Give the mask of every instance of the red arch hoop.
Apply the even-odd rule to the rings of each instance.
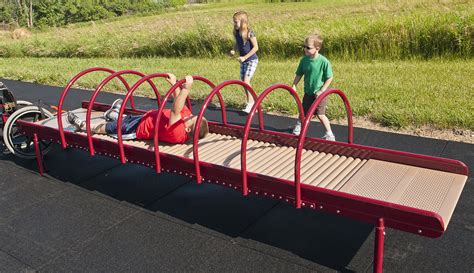
[[[195,128],[200,128],[204,114],[204,113],[212,99],[216,94],[220,94],[220,90],[225,87],[231,85],[239,85],[243,87],[250,92],[254,99],[254,100],[258,100],[255,92],[250,85],[242,81],[238,80],[230,80],[222,83],[214,88],[205,100],[197,118],[195,125]],[[202,177],[201,177],[199,160],[198,151],[198,134],[193,134],[193,154],[195,166],[196,176],[196,180],[199,185],[202,181]],[[264,128],[262,114],[259,107],[259,121],[261,131]],[[223,107],[221,107],[223,122],[226,126],[226,116],[224,110],[226,109]],[[222,100],[221,105],[224,105]]]
[[[97,96],[104,86],[108,83],[113,79],[117,77],[121,77],[121,75],[128,74],[133,74],[142,77],[146,75],[142,73],[134,70],[123,70],[114,73],[103,80],[97,87],[91,96],[86,116],[86,130],[89,148],[90,154],[94,155],[95,151],[93,145],[91,127],[90,120],[91,122],[91,115],[93,106]],[[154,92],[157,98],[157,103],[159,108],[160,102],[160,96],[158,91],[155,85],[151,80],[147,80]],[[122,106],[126,105],[125,101]],[[129,89],[127,93],[129,93]],[[133,95],[132,100],[133,102]]]
[[[341,99],[343,100],[346,110],[348,122],[348,143],[351,144],[353,143],[353,132],[352,115],[352,111],[348,100],[345,94],[341,90],[335,89],[331,89],[324,92],[320,95],[317,98],[310,108],[302,125],[302,129],[299,137],[296,155],[295,158],[295,194],[296,208],[301,208],[301,198],[300,171],[302,151],[304,144],[304,142],[309,125],[310,121],[313,117],[314,113],[321,102],[326,97],[331,94],[338,94]]]
[[[63,106],[65,98],[73,84],[81,77],[92,72],[100,71],[101,72],[108,72],[112,74],[116,72],[112,69],[100,67],[93,67],[80,72],[73,77],[68,83],[65,88],[62,92],[58,105],[58,116],[57,114],[58,125],[62,148],[64,149],[67,147],[67,143],[65,139],[64,130],[62,122],[62,118]],[[128,83],[123,77],[119,77],[119,78],[128,91],[130,87]],[[132,99],[131,104],[133,109],[135,109],[134,102]]]
[[[244,196],[248,195],[247,175],[246,160],[246,153],[248,137],[249,137],[250,127],[256,110],[261,104],[266,96],[272,92],[278,89],[283,89],[287,91],[292,95],[295,100],[297,104],[299,115],[300,122],[304,120],[304,113],[301,101],[298,96],[295,90],[288,86],[283,84],[277,84],[267,88],[258,98],[255,103],[248,115],[246,122],[242,139],[241,148],[241,164],[242,186],[242,192]],[[259,129],[262,130],[262,128]]]
[[[126,163],[126,159],[124,149],[122,133],[122,129],[123,115],[125,111],[125,106],[129,99],[133,98],[133,94],[140,85],[146,81],[151,81],[151,79],[158,77],[164,78],[168,77],[168,74],[162,73],[155,73],[143,77],[136,82],[131,88],[125,96],[119,112],[117,123],[117,136],[121,159],[122,164]],[[163,100],[160,104],[159,99],[159,93],[155,92],[156,97],[157,95],[158,105],[159,109],[163,108],[166,104],[166,100]]]
[[[156,121],[155,126],[154,144],[155,150],[155,160],[156,164],[155,169],[159,174],[161,171],[161,166],[159,154],[159,137],[158,133],[159,129],[159,123],[164,109],[164,105],[165,105],[170,95],[175,92],[175,90],[181,86],[186,81],[183,79],[179,81],[168,91],[163,100],[162,107],[160,107]],[[199,76],[193,76],[193,79],[196,80],[202,81],[206,83],[212,88],[216,85],[206,78]],[[221,94],[218,94],[219,101],[221,104],[221,108],[225,108],[223,100],[221,96]],[[199,128],[197,124],[196,122],[195,128]],[[225,116],[223,116],[224,121],[225,120]]]

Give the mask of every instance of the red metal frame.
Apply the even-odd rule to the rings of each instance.
[[[124,98],[122,105],[120,109],[118,118],[117,123],[117,132],[118,142],[120,154],[120,159],[123,165],[127,160],[125,154],[122,133],[122,129],[123,115],[125,111],[125,106],[127,102],[133,95],[135,91],[140,85],[146,81],[150,80],[157,77],[166,78],[169,76],[164,73],[155,73],[143,77],[136,82],[128,92]],[[161,109],[165,106],[167,99],[166,95],[161,104],[162,105],[158,104],[158,108]],[[159,95],[156,92],[157,99]],[[88,106],[92,107],[93,103]]]
[[[2,120],[3,124],[5,124],[9,116],[10,115],[8,115],[4,113],[2,113],[1,117],[2,115]]]
[[[86,119],[86,130],[89,146],[89,151],[92,156],[95,152],[92,141],[91,122],[91,117],[92,107],[99,93],[105,85],[115,78],[119,77],[120,78],[125,74],[131,74],[139,76],[143,78],[146,75],[138,71],[130,70],[121,70],[123,71],[116,72],[107,77],[97,86],[92,95],[90,99],[90,104],[87,110]],[[155,85],[151,80],[147,79],[147,83],[148,82],[152,88],[156,96],[157,100],[157,106],[160,107],[160,96],[158,91]],[[129,98],[123,102],[122,107],[126,107],[125,106]],[[131,93],[130,88],[126,88],[128,89],[127,95]],[[133,105],[132,103],[132,109],[135,109]],[[119,120],[121,121],[121,116],[119,116]],[[131,100],[133,103],[133,95]]]
[[[308,208],[337,214],[375,224],[374,272],[382,272],[385,226],[427,237],[439,237],[444,233],[446,226],[439,214],[433,212],[327,189],[301,183],[300,169],[302,149],[315,150],[365,159],[375,159],[467,175],[468,167],[460,161],[353,144],[352,112],[347,98],[342,91],[334,89],[328,90],[318,97],[309,110],[304,120],[300,136],[264,130],[263,119],[260,106],[264,98],[274,90],[283,89],[289,92],[295,99],[299,112],[299,118],[303,121],[303,112],[301,102],[295,91],[286,85],[280,84],[269,87],[258,97],[250,86],[241,81],[233,80],[216,85],[204,78],[194,75],[194,79],[203,81],[213,88],[200,110],[196,123],[196,128],[200,126],[204,113],[213,97],[217,94],[221,105],[222,122],[209,122],[211,132],[229,135],[242,138],[241,151],[241,170],[198,161],[198,135],[194,133],[193,144],[193,159],[181,157],[159,152],[158,124],[165,105],[169,97],[185,80],[180,80],[167,92],[161,104],[158,100],[159,110],[155,130],[153,155],[149,150],[124,144],[121,132],[122,117],[124,113],[144,113],[138,109],[126,109],[125,105],[129,99],[133,99],[132,93],[144,82],[156,77],[167,77],[167,74],[156,73],[140,78],[128,91],[120,111],[118,125],[118,141],[105,140],[68,132],[64,132],[60,118],[58,118],[59,129],[52,128],[21,120],[16,121],[17,127],[28,135],[33,135],[40,174],[43,173],[42,155],[39,149],[38,139],[56,141],[66,147],[67,145],[86,150],[96,149],[97,153],[121,159],[122,163],[128,162],[140,164],[153,168],[158,172],[162,170],[189,176],[195,176],[198,183],[204,180],[241,190],[244,195],[250,193],[267,196],[295,204],[297,208],[303,206]],[[284,145],[296,148],[295,165],[295,182],[246,171],[246,151],[248,139],[270,142],[279,145]],[[333,142],[306,136],[310,121],[319,103],[330,94],[338,94],[344,102],[348,118],[348,143]],[[228,124],[225,112],[225,105],[220,92],[222,88],[231,84],[239,85],[248,90],[254,98],[256,102],[248,116],[244,126]],[[113,73],[98,86],[90,101],[82,104],[88,109],[89,123],[91,110],[107,110],[109,105],[94,103],[97,94],[109,78],[120,77],[121,72]],[[60,114],[65,95],[74,81],[89,70],[80,73],[69,83],[61,97],[58,111]],[[256,110],[259,111],[259,128],[250,128]]]
[[[35,148],[37,163],[40,175],[43,176],[44,170],[43,157],[41,149],[39,147],[39,143],[38,139],[37,134],[34,134],[33,136],[33,140]]]
[[[301,188],[303,199],[302,206],[309,208],[342,215],[355,219],[371,223],[377,223],[378,219],[384,219],[385,226],[412,233],[428,237],[439,237],[446,229],[441,217],[437,213],[409,207],[318,187],[302,184]],[[249,193],[264,195],[291,203],[295,203],[295,186],[294,182],[254,173],[248,171],[248,179]],[[221,184],[236,189],[241,189],[241,170],[211,164],[206,162],[201,162],[200,166],[202,174],[206,181]],[[184,174],[190,176],[195,175],[194,160],[162,153],[162,169],[168,172]],[[25,121],[18,120],[17,127],[28,135],[38,134],[38,138],[60,142],[56,129]],[[154,168],[156,161],[149,150],[128,145],[124,145],[130,163],[135,163]],[[119,159],[117,152],[117,142],[94,138],[93,141],[98,153]],[[85,136],[71,132],[65,132],[69,146],[86,150],[88,147]],[[431,157],[434,168],[445,168],[444,165],[456,163],[465,176],[468,172],[467,168],[462,162],[451,160],[445,161],[441,158]],[[210,123],[210,129],[214,132],[224,134],[228,132],[223,125]],[[307,138],[308,145],[319,144],[323,140]],[[253,139],[256,130],[252,129],[250,135]],[[389,159],[391,150],[386,150]],[[407,159],[413,154],[406,154]],[[368,150],[372,147],[364,147]]]
[[[301,101],[298,96],[295,90],[288,86],[283,84],[277,84],[268,88],[261,94],[260,94],[250,112],[249,113],[245,124],[241,147],[241,162],[242,184],[242,192],[244,196],[248,195],[247,170],[246,158],[247,146],[251,124],[256,110],[259,109],[261,104],[266,96],[272,92],[279,89],[283,89],[287,91],[292,95],[296,102],[298,110],[300,122],[304,120],[304,113]],[[265,129],[260,127],[260,131],[263,131]]]
[[[167,78],[169,74],[159,73],[154,73],[156,74],[151,74],[142,78],[134,84],[125,97],[121,108],[119,113],[119,117],[117,123],[117,128],[118,144],[120,152],[120,158],[122,163],[125,163],[127,159],[126,158],[124,148],[122,133],[122,121],[126,103],[136,90],[143,82],[148,81],[156,77]],[[158,133],[161,116],[167,102],[172,93],[184,83],[184,80],[180,80],[173,86],[169,90],[164,97],[161,104],[158,105],[158,113],[156,122],[154,135],[156,168],[154,168],[159,174],[161,170],[160,166],[159,145],[159,138]],[[207,84],[212,88],[215,86],[211,81],[206,78],[199,76],[193,76],[193,79],[197,81],[201,81]],[[222,96],[218,93],[218,98],[222,108],[225,109],[223,102]],[[191,109],[191,104],[188,96],[187,100],[189,109]],[[224,114],[222,118],[224,122],[226,122],[226,118]],[[92,107],[93,103],[90,103],[89,107]],[[158,98],[159,94],[155,93]]]
[[[159,128],[159,124],[164,108],[164,106],[159,109],[155,125],[154,145],[155,149],[156,170],[158,173],[161,171],[161,167],[159,150],[159,136],[158,132]],[[171,94],[175,92],[176,89],[186,82],[184,79],[179,81],[169,90],[164,99],[165,103]],[[198,76],[193,76],[193,79],[202,81],[208,84],[213,90],[214,94],[219,91],[214,92],[215,88],[216,89],[214,84],[206,78]],[[218,93],[218,97],[220,105],[221,105],[221,109],[225,110],[225,105],[222,97],[220,93]],[[200,128],[200,120],[199,115],[195,124],[195,128]],[[194,134],[194,140],[193,145],[197,146],[197,142],[198,134]],[[225,112],[222,112],[222,119],[224,123],[227,123]],[[201,109],[201,113],[203,108],[205,110],[204,106]],[[199,177],[198,173],[195,177]],[[198,178],[198,184],[200,181]],[[202,120],[202,115],[201,118]],[[196,158],[195,161],[196,163]]]
[[[299,137],[295,160],[295,183],[296,207],[299,208],[301,207],[301,192],[300,171],[301,159],[304,142],[310,122],[317,108],[324,98],[331,94],[338,94],[343,101],[346,109],[348,122],[348,144],[353,144],[353,134],[352,115],[352,111],[348,100],[345,94],[341,90],[335,89],[331,89],[324,92],[320,95],[317,98],[313,103],[308,112],[302,125],[302,129]]]
[[[384,219],[380,217],[377,222],[375,234],[375,240],[374,257],[374,261],[373,272],[382,273],[383,263],[384,246],[385,230]]]
[[[215,87],[211,92],[206,98],[197,117],[195,124],[195,128],[200,128],[205,111],[215,95],[218,94],[220,97],[220,91],[225,87],[231,85],[239,85],[243,87],[247,91],[251,94],[255,101],[257,100],[257,96],[255,92],[251,86],[244,82],[240,80],[228,80]],[[195,168],[196,178],[197,183],[200,184],[202,181],[199,158],[198,153],[198,134],[193,134],[193,155]],[[226,118],[225,109],[223,100],[220,99],[223,124],[227,126]],[[259,113],[259,120],[260,130],[263,130],[264,128],[262,113],[260,107],[258,107]],[[155,147],[158,146],[158,142],[155,142]]]
[[[68,83],[62,93],[58,105],[58,113],[63,113],[63,107],[64,101],[70,89],[76,81],[85,75],[94,72],[107,72],[112,74],[116,72],[112,69],[100,67],[93,67],[80,72],[73,77]],[[61,140],[61,145],[63,149],[67,147],[67,143],[66,143],[64,135],[64,131],[62,123],[62,115],[58,115],[58,127],[60,128],[59,132]],[[123,83],[127,90],[131,89],[128,83],[123,77],[119,76],[120,81]],[[133,110],[135,107],[134,102],[132,99],[131,104]]]

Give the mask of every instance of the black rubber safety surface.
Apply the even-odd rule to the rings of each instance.
[[[38,176],[36,161],[23,160],[10,155],[0,155],[0,272],[42,271],[47,272],[307,272],[372,272],[374,234],[372,225],[305,209],[297,210],[287,204],[258,196],[243,197],[240,193],[223,187],[209,184],[197,185],[191,179],[169,174],[157,174],[151,169],[131,164],[121,165],[118,160],[100,156],[91,157],[84,151],[55,147],[46,157],[47,176]],[[474,238],[474,189],[471,184],[474,165],[474,145],[355,128],[355,143],[456,159],[465,162],[472,170],[446,233],[441,238],[431,239],[390,229],[386,229],[384,268],[385,272],[473,272]],[[17,98],[34,102],[39,99],[56,106],[62,88],[4,80]],[[289,132],[295,121],[291,118],[265,115],[266,127]],[[91,92],[84,90],[72,90],[66,102],[66,109],[78,108],[81,100],[88,100]],[[228,113],[230,122],[244,123],[246,115],[231,108]],[[146,98],[137,98],[136,103],[144,110],[153,107],[157,102]],[[346,126],[333,126],[338,140],[347,139]],[[321,125],[314,121],[310,134],[317,137],[323,134]],[[106,93],[100,95],[100,102],[111,103],[118,95]],[[217,120],[221,113],[211,108],[206,115]]]

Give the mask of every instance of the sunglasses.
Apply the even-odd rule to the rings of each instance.
[[[309,50],[313,49],[313,47],[305,46],[303,46],[303,48]]]

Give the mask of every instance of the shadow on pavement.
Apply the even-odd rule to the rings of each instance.
[[[285,203],[259,196],[242,196],[240,192],[212,184],[197,185],[194,180],[184,177],[165,173],[157,175],[153,169],[133,164],[122,164],[117,160],[102,156],[91,157],[87,152],[75,149],[63,149],[56,145],[45,158],[47,175],[63,183],[69,183],[118,201],[123,201],[140,207],[156,215],[201,231],[265,253],[283,257],[296,263],[314,267],[314,263],[343,272],[355,255],[373,231],[373,227],[367,224],[306,209],[297,210]],[[25,160],[9,155],[0,156],[1,161],[10,161],[33,172],[37,172],[36,160]]]

